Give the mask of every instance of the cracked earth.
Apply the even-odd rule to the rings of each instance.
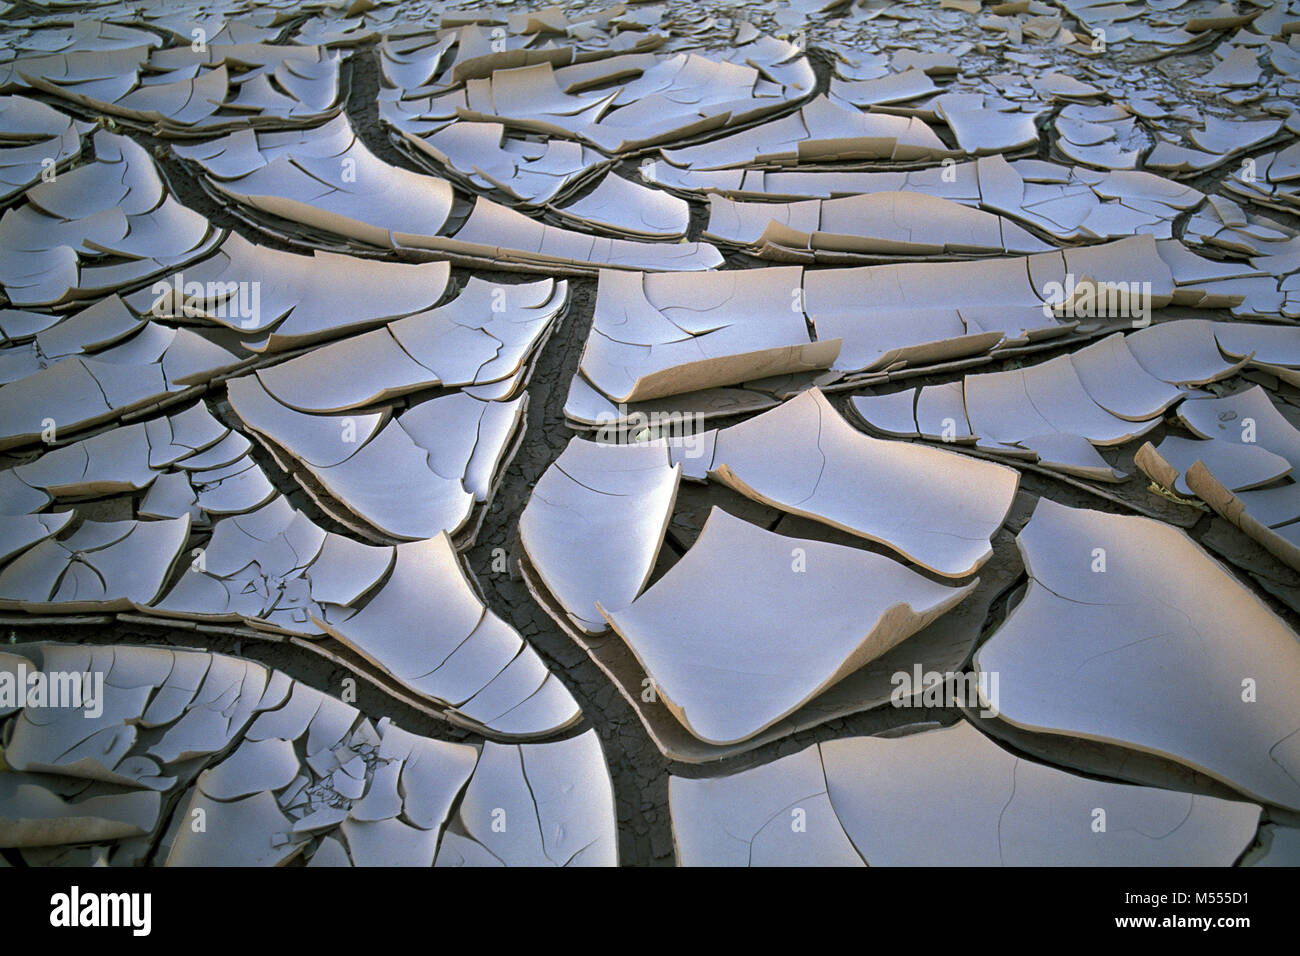
[[[857,865],[1300,864],[1300,485],[1300,209],[1300,6],[1283,2],[1121,4],[940,2],[564,4],[43,4],[0,1],[0,290],[0,616],[0,674],[100,674],[102,715],[0,698],[0,862],[9,865]],[[211,283],[253,283],[266,314],[245,316],[247,297]],[[178,274],[208,285],[162,296],[153,284]]]

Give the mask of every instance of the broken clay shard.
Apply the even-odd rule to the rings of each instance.
[[[1029,592],[1003,625],[975,655],[977,670],[1001,674],[1000,717],[1016,726],[1044,733],[1079,736],[1156,754],[1189,765],[1255,800],[1290,808],[1300,806],[1296,743],[1300,738],[1300,712],[1291,695],[1279,689],[1300,674],[1300,645],[1294,632],[1179,530],[1149,519],[1070,508],[1042,498],[1017,540],[1030,575]],[[1211,708],[1189,706],[1208,692],[1216,702]],[[1247,678],[1256,693],[1243,692]]]
[[[593,633],[607,627],[596,606],[615,610],[627,606],[640,594],[650,576],[671,517],[682,468],[670,464],[667,449],[656,445],[604,445],[575,438],[537,483],[519,521],[520,540],[534,568],[577,626]]]
[[[823,742],[759,767],[717,779],[670,779],[670,803],[680,863],[689,866],[1018,866],[1230,866],[1253,839],[1261,808],[1249,803],[1091,779],[1012,755],[962,720],[955,725],[895,738],[851,737]],[[959,807],[954,810],[947,781],[956,772],[964,783]],[[1104,829],[1089,824],[1098,819],[1098,808],[1104,808]]]
[[[915,444],[871,438],[851,427],[815,387],[772,411],[718,432],[710,475],[742,493],[777,508],[817,520],[884,545],[934,572],[960,578],[975,571],[993,553],[988,541],[1004,521],[1019,483],[1014,469]],[[765,450],[778,445],[786,450],[776,459]]]
[[[714,507],[697,542],[667,574],[625,609],[601,612],[637,656],[668,708],[696,737],[719,745],[746,740],[800,707],[804,703],[945,613],[968,595],[975,584],[952,588],[933,583],[888,558],[846,547],[770,533]],[[687,633],[677,623],[685,613],[694,623]]]

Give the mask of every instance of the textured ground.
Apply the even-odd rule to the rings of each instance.
[[[885,732],[904,725],[953,723],[961,717],[956,709],[877,710],[833,721],[725,761],[703,765],[675,764],[662,756],[646,734],[638,716],[581,649],[565,636],[530,596],[514,568],[519,549],[517,522],[535,482],[563,450],[573,434],[564,423],[563,404],[591,325],[596,289],[594,278],[570,278],[570,307],[541,353],[527,389],[530,397],[524,441],[505,474],[468,558],[491,608],[522,633],[576,698],[585,716],[573,735],[594,726],[604,748],[616,795],[620,861],[625,865],[673,865],[674,855],[668,804],[668,774],[690,777],[718,775],[763,764],[822,740]],[[1147,496],[1145,509],[1175,516],[1195,540],[1230,563],[1231,570],[1293,628],[1300,627],[1300,577],[1213,513],[1200,512],[1192,519],[1184,508]],[[345,112],[372,152],[391,165],[416,168],[389,140],[377,117],[376,96],[379,89],[378,54],[373,42],[357,48],[349,65],[352,87]],[[244,656],[275,667],[323,691],[336,693],[349,672],[284,644],[208,634],[202,638],[206,649]],[[49,640],[113,643],[170,643],[193,647],[194,634],[117,623],[109,627],[29,626],[9,630],[8,641]],[[162,153],[163,140],[132,130],[129,135],[155,152],[178,199],[217,224],[264,244],[291,248],[255,231],[210,198],[187,168]],[[1098,510],[1135,513],[1121,501],[1101,498],[1070,482],[1026,470],[1021,477],[1022,500],[1013,514],[1012,531],[1037,497]],[[369,715],[388,715],[409,731],[447,739],[478,739],[426,716],[362,683],[356,705]],[[1208,65],[1208,52],[1202,49],[1165,56],[1156,68],[1177,85],[1183,75],[1199,73]],[[278,488],[324,529],[342,531],[286,476]],[[829,83],[829,55],[819,48],[819,25],[810,20],[806,38],[821,92]],[[518,274],[455,269],[452,277],[461,282],[470,274],[505,283],[520,281]],[[1009,595],[996,602],[983,631],[986,637],[1005,616]],[[693,202],[690,239],[697,239],[707,217],[703,203]],[[676,557],[690,540],[688,531],[676,525],[667,549]],[[732,492],[711,488],[695,501],[741,502]],[[1187,182],[1209,192],[1221,178],[1221,170]],[[1011,71],[1021,68],[992,49],[979,52]],[[954,380],[950,374],[913,379],[910,385]],[[493,570],[499,548],[505,550],[509,572]],[[767,10],[761,7],[746,12],[762,28]],[[753,506],[757,519],[772,521],[777,512]],[[1048,134],[1044,132],[1039,158],[1049,157]],[[672,564],[672,556],[660,561],[656,578]],[[1300,217],[1272,214],[1295,227]],[[982,368],[989,371],[1018,364],[1015,360]],[[729,14],[722,4],[704,4],[703,8]],[[270,475],[276,473],[265,454],[258,454]],[[1043,359],[1069,350],[1064,347],[1043,352]],[[842,411],[848,398],[836,395],[832,400]],[[0,851],[16,864],[17,853]],[[674,11],[696,5],[672,3]],[[881,22],[882,32],[897,25]],[[1300,821],[1275,818],[1296,826]]]

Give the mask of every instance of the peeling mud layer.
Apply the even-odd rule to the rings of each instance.
[[[0,783],[0,860],[9,865],[301,865],[1300,865],[1300,483],[1300,4],[1277,3],[867,2],[460,4],[42,4],[0,0]],[[104,711],[91,723],[11,690],[30,673],[99,673]],[[230,839],[206,842],[184,825],[198,808]],[[968,784],[959,819],[932,793]]]

